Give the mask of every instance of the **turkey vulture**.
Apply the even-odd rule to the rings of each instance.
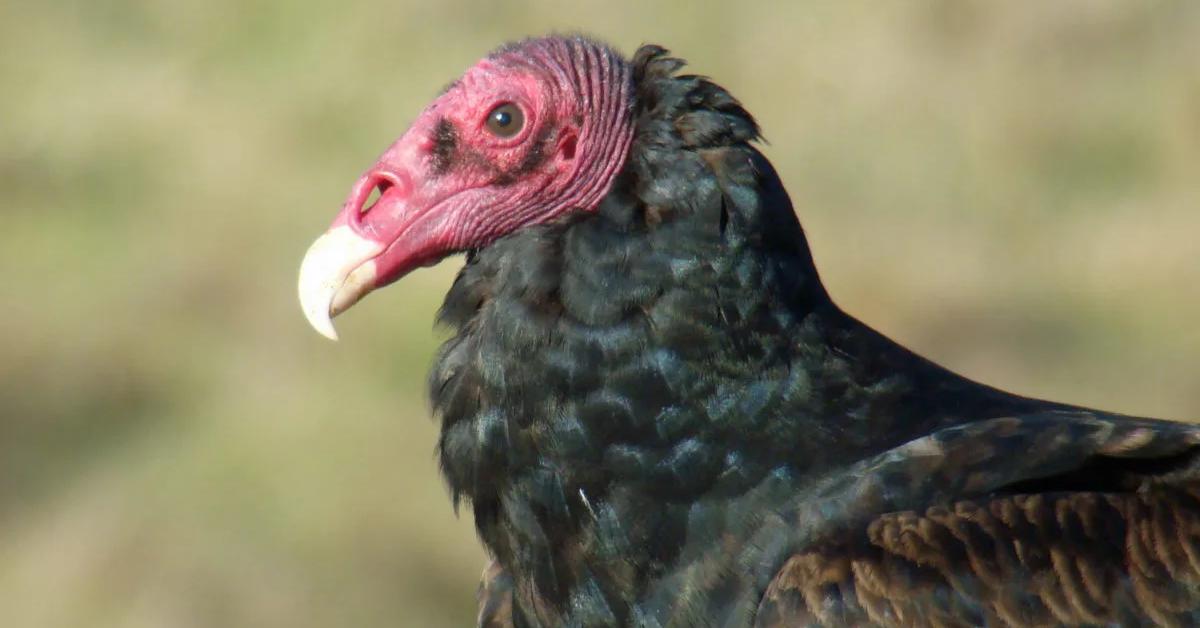
[[[437,453],[455,503],[468,502],[493,563],[484,573],[479,599],[481,625],[792,626],[1193,625],[1200,619],[1200,427],[1118,415],[1014,395],[961,377],[893,342],[838,308],[823,287],[780,177],[754,145],[760,129],[736,98],[705,77],[679,73],[684,63],[659,46],[642,46],[630,60],[588,37],[550,36],[504,45],[447,87],[356,184],[332,227],[311,246],[300,269],[299,292],[305,314],[317,331],[334,338],[331,320],[370,291],[456,252],[467,256],[438,316],[453,332],[434,362],[428,387],[442,428]]]

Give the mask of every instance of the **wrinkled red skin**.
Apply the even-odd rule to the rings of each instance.
[[[405,134],[387,149],[375,165],[358,180],[331,228],[347,225],[360,236],[380,243],[386,248],[376,258],[375,289],[392,282],[421,265],[431,264],[454,252],[480,247],[523,226],[547,221],[572,210],[594,210],[624,161],[632,134],[628,75],[623,62],[591,53],[592,73],[579,76],[554,69],[576,63],[563,55],[590,53],[563,47],[561,42],[534,41],[520,49],[501,52],[482,60],[424,110]],[[497,137],[485,126],[489,113],[503,103],[515,103],[524,113],[524,127],[510,138]],[[448,121],[454,127],[456,158],[439,168],[435,152],[439,127]],[[542,153],[535,167],[522,169],[516,179],[503,174],[517,172],[535,147]],[[383,192],[378,201],[364,211],[368,197],[377,188]]]

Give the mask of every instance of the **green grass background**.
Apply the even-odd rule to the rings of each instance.
[[[10,627],[460,626],[473,618],[475,582],[485,562],[467,512],[456,519],[436,469],[423,378],[441,332],[431,330],[432,315],[460,260],[415,273],[338,319],[344,341],[330,344],[305,326],[293,292],[302,252],[332,219],[350,185],[439,89],[499,42],[551,30],[584,30],[631,52],[642,42],[662,43],[732,90],[760,120],[834,297],[847,309],[921,352],[968,374],[1016,391],[1116,410],[1185,420],[1200,414],[1200,2],[1080,0],[1025,2],[568,3],[226,0],[0,2],[0,622]]]

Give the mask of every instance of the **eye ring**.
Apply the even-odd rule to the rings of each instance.
[[[518,134],[524,126],[525,117],[522,110],[515,103],[505,102],[495,107],[489,112],[485,121],[485,126],[490,133],[500,138],[510,138]]]

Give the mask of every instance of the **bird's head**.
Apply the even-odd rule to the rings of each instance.
[[[548,37],[507,45],[481,60],[433,101],[356,183],[329,230],[311,245],[300,268],[299,297],[306,317],[317,331],[336,340],[331,320],[372,290],[391,283],[419,266],[432,264],[453,253],[480,248],[522,227],[543,223],[570,212],[594,210],[625,162],[632,136],[632,86],[628,64],[608,47],[580,37]],[[376,190],[379,199],[367,205]]]

